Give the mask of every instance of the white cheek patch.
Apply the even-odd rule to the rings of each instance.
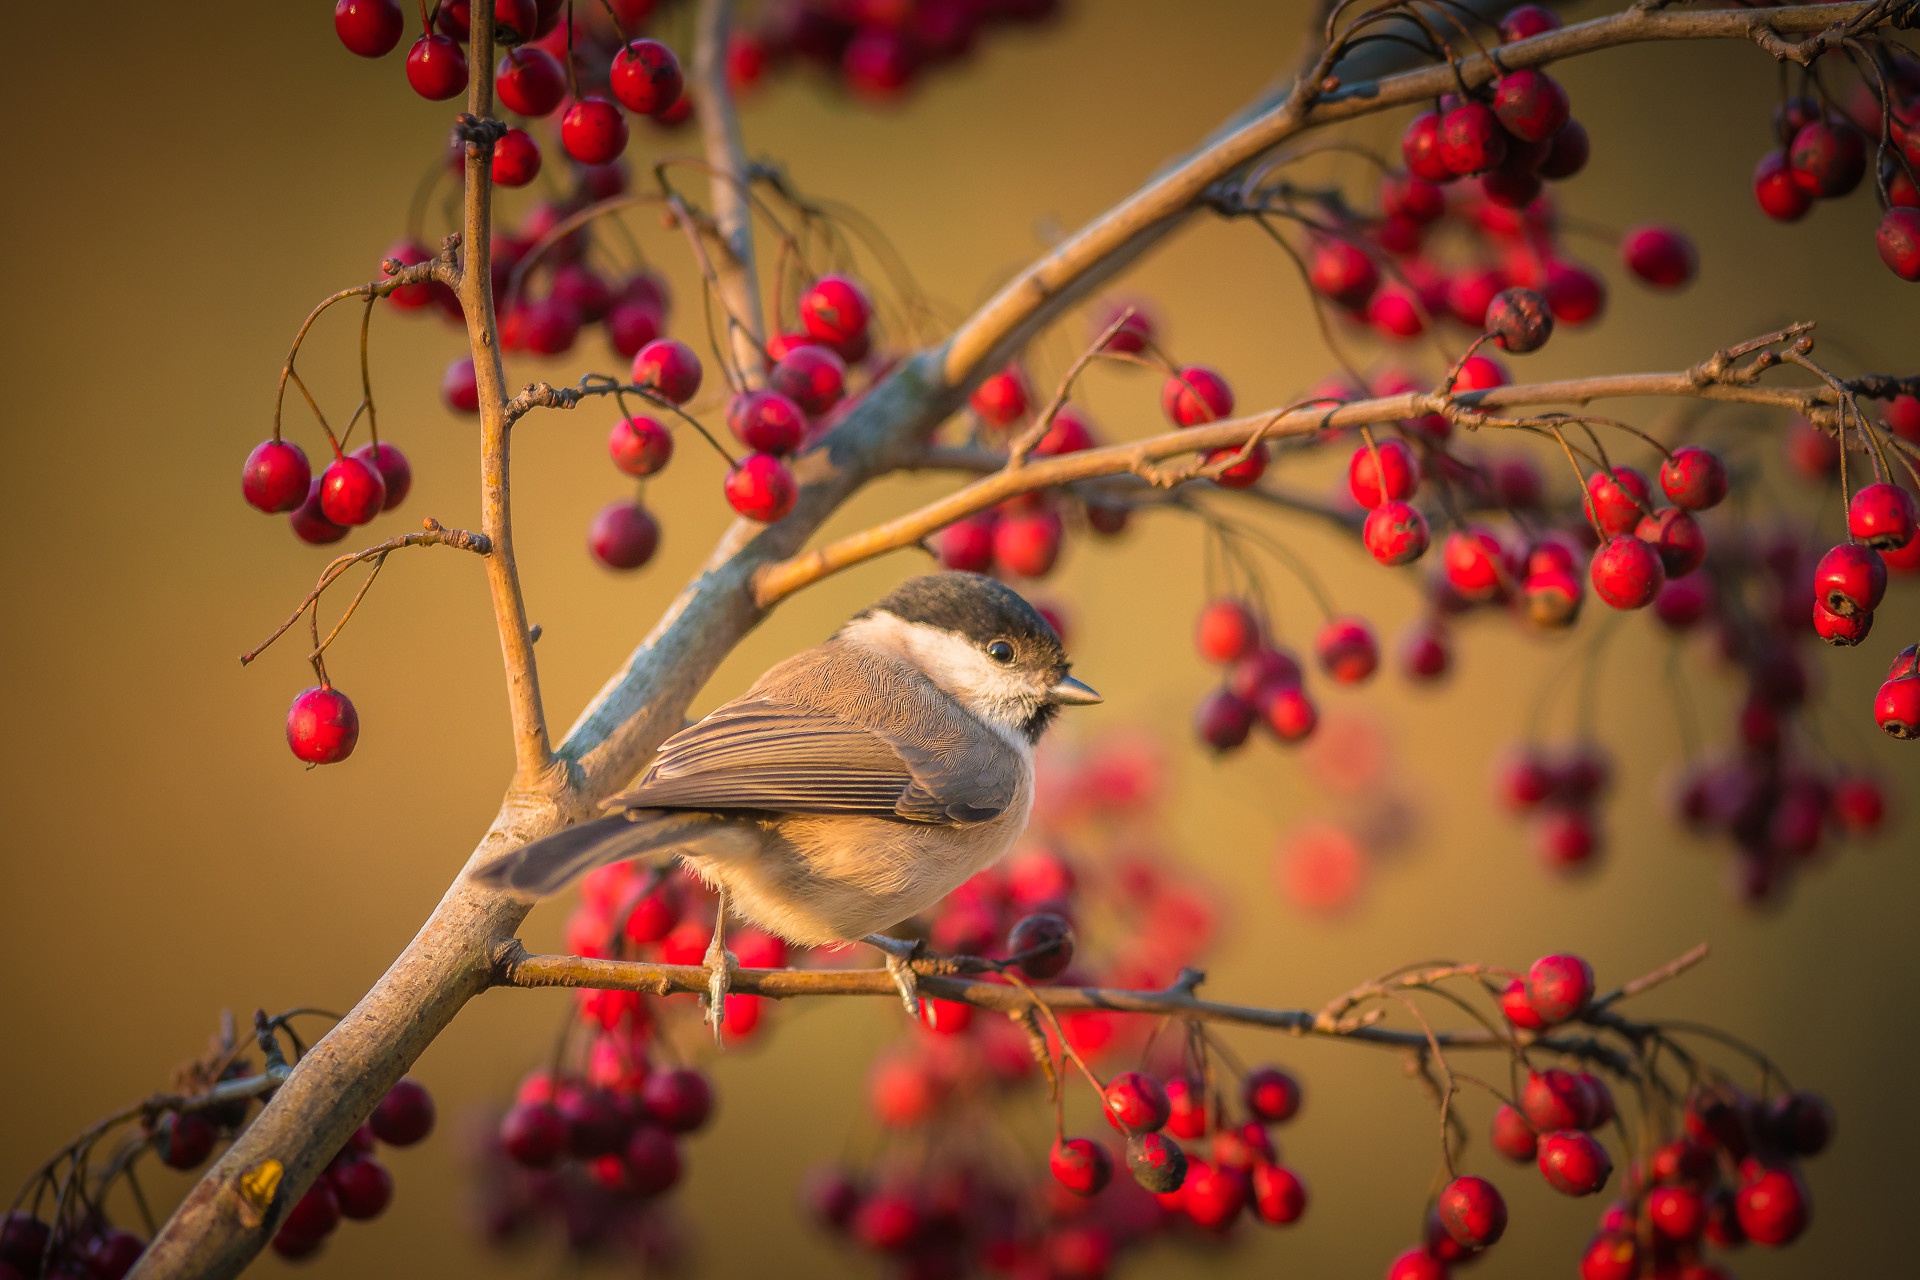
[[[842,632],[850,638],[909,659],[938,686],[1014,742],[1024,752],[1029,746],[1019,729],[1046,701],[1046,691],[1029,674],[995,662],[963,636],[923,624],[908,622],[887,612],[876,612],[849,623]]]

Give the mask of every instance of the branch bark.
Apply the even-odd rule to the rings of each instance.
[[[710,196],[716,229],[726,251],[716,268],[735,363],[748,390],[764,386],[766,363],[766,333],[754,249],[750,187],[744,142],[725,64],[732,13],[732,0],[701,0],[697,22],[693,83],[698,87],[697,108],[710,175]]]

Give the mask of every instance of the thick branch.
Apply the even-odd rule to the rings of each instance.
[[[701,0],[698,17],[693,82],[697,89],[696,103],[710,175],[710,195],[716,228],[726,250],[715,268],[733,356],[748,390],[764,385],[766,336],[753,243],[751,202],[745,146],[725,65],[732,12],[731,0]]]

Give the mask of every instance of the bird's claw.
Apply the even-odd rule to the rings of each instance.
[[[705,1020],[710,1027],[716,1043],[720,1042],[724,1019],[725,999],[730,990],[733,973],[740,966],[737,957],[725,948],[718,936],[705,954],[704,963],[708,973],[708,990],[703,999],[706,1006]]]
[[[916,1019],[920,1017],[921,1005],[917,987],[917,977],[910,957],[900,957],[890,954],[886,958],[886,966],[900,996],[907,1015]]]

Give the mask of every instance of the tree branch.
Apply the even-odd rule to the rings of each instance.
[[[697,21],[693,83],[698,87],[697,108],[710,175],[710,195],[716,228],[725,251],[716,267],[733,355],[747,390],[763,386],[766,366],[766,337],[752,231],[751,197],[745,147],[725,63],[732,12],[732,0],[701,0]]]

